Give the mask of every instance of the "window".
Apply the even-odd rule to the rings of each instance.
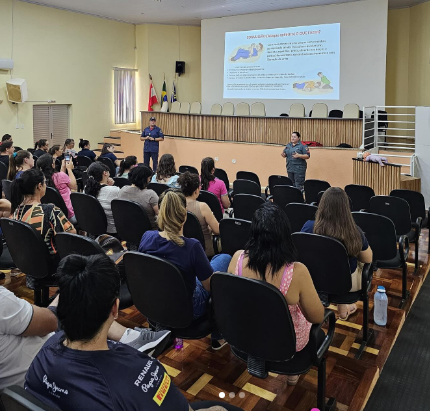
[[[41,139],[47,139],[51,146],[55,144],[63,145],[65,140],[69,137],[69,105],[33,105],[33,130],[34,142],[35,142]]]
[[[136,119],[136,93],[135,74],[137,70],[131,69],[114,68],[114,94],[115,116],[115,124],[135,123]]]

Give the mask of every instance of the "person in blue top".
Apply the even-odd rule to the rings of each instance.
[[[161,129],[156,126],[156,118],[151,116],[150,121],[150,125],[144,129],[141,135],[141,141],[144,141],[144,164],[150,167],[150,158],[152,158],[153,166],[153,171],[156,172],[158,164],[159,142],[164,140],[164,135]]]
[[[81,152],[80,150],[77,154],[77,156],[85,156],[89,158],[93,161],[95,161],[97,157],[94,151],[91,150],[90,143],[88,140],[80,139],[79,147],[81,148]]]
[[[104,143],[101,153],[100,157],[106,158],[110,158],[117,168],[118,167],[120,166],[120,162],[114,153],[115,149],[115,146],[112,144],[108,143]]]
[[[240,59],[240,58],[245,59],[258,56],[259,52],[263,51],[263,45],[260,43],[257,45],[253,43],[248,49],[239,48],[236,53],[231,59],[233,62]]]
[[[300,132],[293,132],[291,136],[291,142],[287,144],[281,155],[282,157],[287,159],[287,170],[288,176],[293,183],[294,187],[298,188],[303,191],[304,184],[307,166],[307,161],[310,157],[309,148],[300,141]]]

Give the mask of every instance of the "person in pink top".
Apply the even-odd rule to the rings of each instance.
[[[240,250],[235,253],[230,263],[228,272],[241,276],[266,282],[278,288],[286,298],[294,326],[296,337],[296,352],[300,351],[308,344],[310,330],[313,323],[318,324],[322,322],[324,317],[324,308],[319,298],[308,270],[304,265],[296,261],[297,257],[297,251],[292,240],[290,224],[286,215],[277,205],[271,202],[266,202],[255,213],[252,220],[250,239],[245,250]],[[294,386],[298,381],[299,375],[288,376],[287,383]]]
[[[215,170],[214,159],[210,157],[207,157],[202,160],[201,165],[201,189],[207,191],[211,192],[216,195],[220,203],[221,209],[223,213],[225,208],[226,209],[230,207],[230,202],[227,189],[223,181],[218,179],[214,175]]]
[[[77,186],[76,179],[73,173],[73,162],[63,160],[61,164],[61,171],[57,172],[55,169],[55,161],[52,155],[48,154],[44,154],[37,160],[36,167],[40,169],[45,176],[47,186],[57,189],[64,201],[68,210],[68,219],[72,224],[76,224],[77,222],[70,198],[71,190],[76,190]]]

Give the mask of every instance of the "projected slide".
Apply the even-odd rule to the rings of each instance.
[[[260,99],[302,99],[339,100],[340,52],[340,23],[330,24],[238,32],[229,32],[225,34],[224,83],[223,98]]]

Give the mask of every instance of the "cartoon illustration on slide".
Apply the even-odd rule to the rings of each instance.
[[[314,79],[301,82],[294,82],[292,85],[293,90],[297,93],[302,94],[313,94],[311,95],[328,94],[334,91],[331,85],[331,81],[325,76],[323,72],[318,72],[317,75],[319,78],[318,80]]]
[[[249,62],[249,63],[257,61],[261,57],[264,47],[262,43],[257,44],[253,43],[252,44],[238,47],[230,54],[229,58],[229,62],[234,63],[238,61],[241,62]]]

